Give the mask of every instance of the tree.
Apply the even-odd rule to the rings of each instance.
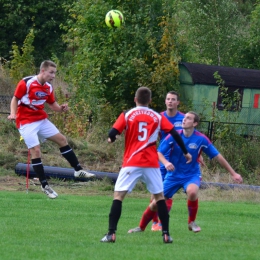
[[[237,5],[233,0],[215,0],[211,1],[203,0],[199,1],[185,0],[175,0],[176,19],[178,22],[178,36],[184,45],[182,55],[182,60],[190,62],[204,63],[214,65],[231,66],[235,67],[239,65],[241,50],[243,46],[243,41],[247,36],[247,26],[245,17],[239,12]]]
[[[122,1],[110,1],[96,0],[94,4],[93,1],[80,0],[68,7],[70,18],[64,28],[68,31],[64,38],[72,51],[72,55],[68,67],[68,77],[75,93],[74,101],[81,99],[85,99],[88,104],[94,109],[98,109],[99,105],[110,103],[108,104],[112,105],[116,114],[123,109],[134,105],[133,100],[136,89],[141,85],[145,85],[151,88],[153,92],[153,102],[152,106],[159,110],[164,109],[164,100],[166,92],[178,87],[178,63],[180,59],[175,43],[175,23],[172,17],[172,1],[163,0],[156,0],[152,1],[146,0]],[[118,9],[125,15],[125,25],[116,29],[109,29],[105,24],[104,20],[106,13],[111,9]]]
[[[242,59],[241,62],[245,68],[256,69],[260,69],[260,62],[259,58],[260,54],[260,1],[258,0],[255,6],[255,8],[252,12],[250,18],[250,26],[249,33],[250,33],[245,42]]]
[[[34,40],[34,33],[32,29],[31,29],[25,40],[21,49],[20,51],[19,47],[15,44],[13,44],[12,49],[12,59],[10,63],[11,64],[10,69],[10,75],[15,84],[15,85],[24,77],[30,75],[32,75],[37,72],[35,71],[34,58],[32,54],[34,49],[32,45]]]
[[[239,11],[246,17],[248,17],[254,9],[254,5],[256,4],[257,0],[235,0],[235,1],[237,4]]]
[[[18,47],[21,48],[26,37],[29,33],[31,29],[34,29],[35,38],[33,43],[34,49],[33,55],[38,66],[43,59],[50,59],[53,54],[60,57],[64,53],[66,46],[62,41],[61,38],[63,31],[60,27],[60,24],[65,22],[67,18],[67,15],[62,5],[72,3],[72,0],[48,0],[44,1],[30,0],[0,0],[0,8],[1,12],[0,21],[0,56],[6,59],[10,59],[10,53],[13,42],[15,42]]]

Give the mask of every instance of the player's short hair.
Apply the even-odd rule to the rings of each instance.
[[[57,66],[53,61],[49,60],[46,60],[42,62],[40,66],[40,70],[43,69],[47,69],[48,67],[52,67],[56,68]]]
[[[179,96],[178,92],[174,91],[169,91],[166,95],[167,97],[168,94],[175,95],[176,95],[177,99],[178,102],[179,100]]]
[[[194,121],[195,123],[199,123],[200,119],[199,115],[195,112],[191,111],[187,112],[194,115]]]
[[[147,106],[151,100],[152,94],[150,89],[144,86],[140,87],[139,87],[136,92],[135,95],[137,102],[142,105]]]

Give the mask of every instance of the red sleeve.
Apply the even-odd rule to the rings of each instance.
[[[14,96],[20,100],[24,95],[26,95],[27,90],[25,81],[23,80],[21,80],[17,85],[16,90],[15,88]]]
[[[125,115],[124,113],[121,113],[119,117],[117,119],[113,126],[113,128],[117,129],[121,135],[121,133],[122,133],[126,126],[126,122]]]
[[[45,101],[49,104],[52,104],[56,101],[55,96],[53,90],[50,95],[49,95],[47,100]]]

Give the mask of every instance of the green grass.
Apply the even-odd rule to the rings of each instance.
[[[112,196],[82,196],[61,194],[56,200],[50,200],[43,193],[29,192],[16,192],[0,191],[1,206],[0,223],[0,260],[11,259],[42,259],[78,259],[121,259],[128,260],[169,259],[231,259],[260,259],[259,243],[260,239],[259,205],[255,203],[237,202],[221,202],[201,201],[197,221],[203,230],[199,233],[195,234],[187,230],[187,214],[186,201],[182,199],[176,199],[171,212],[170,225],[171,234],[175,240],[173,244],[163,244],[160,232],[152,232],[149,225],[145,233],[127,234],[127,230],[138,225],[140,217],[148,202],[149,198],[138,198],[128,197],[124,200],[122,215],[118,227],[116,244],[103,244],[98,242],[106,232],[108,225],[108,215],[112,200]]]

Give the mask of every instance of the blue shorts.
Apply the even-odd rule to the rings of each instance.
[[[164,168],[160,167],[161,177],[162,175],[162,179],[164,182],[165,176],[166,178],[167,171],[165,167]]]
[[[175,193],[181,188],[183,188],[185,192],[188,186],[188,185],[193,184],[198,185],[196,186],[200,187],[201,176],[199,175],[185,177],[181,176],[169,176],[167,175],[163,182],[164,188],[164,196],[167,198],[172,198]]]

